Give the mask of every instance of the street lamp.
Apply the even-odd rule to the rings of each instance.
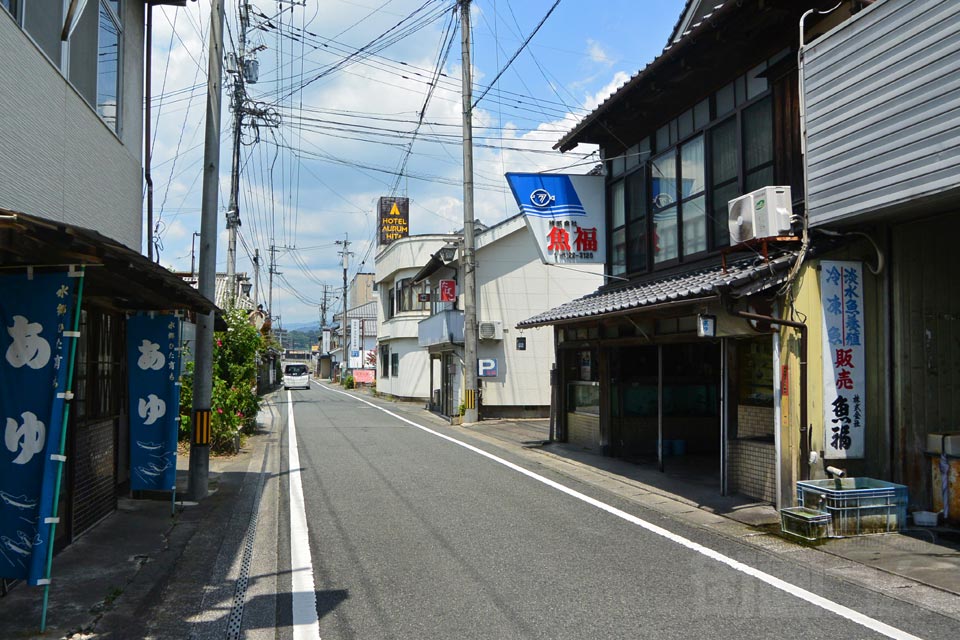
[[[438,253],[440,258],[445,264],[453,261],[456,256],[457,249],[457,245],[453,244],[449,244],[439,249]]]

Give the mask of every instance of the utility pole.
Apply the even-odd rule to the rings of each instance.
[[[204,163],[203,168],[201,234],[199,258],[199,292],[213,302],[215,297],[218,192],[219,170],[223,40],[222,36],[224,17],[222,0],[211,0],[210,33]],[[210,428],[212,399],[212,368],[214,311],[197,316],[193,394],[192,431],[188,479],[188,494],[192,500],[200,500],[208,496]]]
[[[477,422],[479,415],[476,401],[478,365],[477,341],[476,292],[475,272],[474,207],[472,130],[472,81],[470,47],[470,0],[459,0],[461,16],[462,66],[463,143],[464,252],[463,260],[464,276],[464,400],[465,410],[463,418],[464,423]]]
[[[343,356],[342,363],[342,368],[344,372],[348,364],[347,329],[347,312],[348,308],[347,299],[347,276],[349,260],[351,253],[348,249],[350,243],[346,232],[344,241],[336,241],[336,244],[343,246],[343,250],[337,253],[343,256],[343,281],[342,292],[343,318],[341,327],[342,351]]]
[[[277,250],[274,244],[269,247],[270,257],[270,261],[268,267],[269,280],[268,297],[268,317],[272,319],[272,308],[273,276],[275,273],[280,274],[276,269],[275,255]]]
[[[254,278],[253,299],[255,307],[259,304],[259,282],[260,264],[259,249],[255,249],[255,254],[253,259],[254,269]]]
[[[321,330],[325,327],[326,323],[328,304],[328,297],[331,287],[330,285],[323,284],[322,287],[323,296],[320,308],[321,316]]]
[[[241,224],[239,210],[239,188],[240,154],[243,118],[246,112],[246,101],[245,82],[255,83],[257,79],[253,73],[248,79],[248,67],[246,57],[246,34],[249,24],[249,5],[247,0],[241,0],[239,4],[239,49],[235,61],[231,55],[231,61],[227,69],[234,77],[232,100],[233,122],[233,147],[230,198],[226,216],[226,227],[228,231],[227,270],[227,288],[229,304],[234,305],[236,301],[236,272],[237,236],[238,228]]]

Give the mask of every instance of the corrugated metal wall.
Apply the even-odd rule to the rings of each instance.
[[[812,43],[804,52],[804,82],[808,139],[808,211],[811,225],[826,224],[941,192],[958,185],[960,170],[960,3],[955,0],[882,0]]]

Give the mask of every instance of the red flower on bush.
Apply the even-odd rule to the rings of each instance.
[[[223,412],[222,408],[217,408],[218,415],[219,414],[223,414]]]

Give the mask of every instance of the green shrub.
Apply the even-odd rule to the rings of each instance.
[[[352,375],[348,375],[344,380],[343,386],[347,389],[354,389],[356,385],[354,377]]]
[[[231,310],[226,313],[227,331],[215,333],[213,351],[213,372],[211,436],[211,451],[215,453],[225,453],[234,451],[235,437],[240,436],[242,442],[246,434],[252,433],[260,407],[260,399],[256,392],[256,357],[265,347],[264,341],[257,329],[247,321],[247,314],[241,310]],[[189,440],[191,431],[192,397],[194,370],[193,363],[187,363],[187,373],[181,378],[180,435],[181,440]]]

